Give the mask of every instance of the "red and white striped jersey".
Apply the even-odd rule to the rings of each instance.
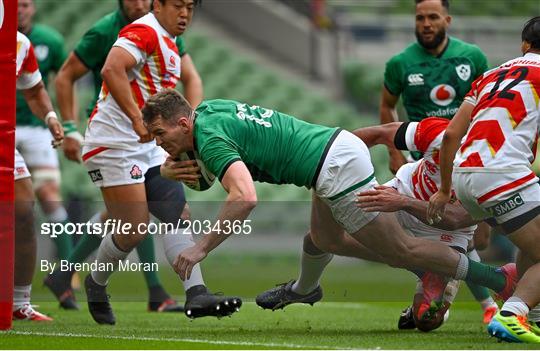
[[[117,40],[113,46],[122,48],[129,52],[136,60],[136,65],[127,73],[133,98],[141,109],[149,97],[166,88],[175,88],[180,77],[181,61],[175,41],[175,37],[170,35],[159,23],[153,13],[150,13],[123,28],[120,32]],[[91,115],[85,137],[85,145],[104,146],[131,150],[139,138],[133,130],[131,121],[124,113],[108,90],[104,81],[95,109]]]
[[[396,177],[409,188],[408,196],[414,196],[415,198],[428,201],[431,195],[435,193],[439,188],[441,181],[439,163],[439,151],[441,146],[444,133],[450,121],[447,119],[435,117],[430,117],[418,122],[412,122],[408,123],[404,138],[404,143],[409,151],[418,151],[423,153],[424,157],[416,162],[403,165],[397,172]]]
[[[529,53],[521,57],[511,60],[496,68],[487,72],[473,83],[470,91],[465,98],[466,103],[472,104],[474,108],[471,115],[471,123],[461,146],[454,161],[455,172],[530,172],[531,165],[534,160],[540,125],[539,110],[540,80],[540,55]],[[528,177],[527,181],[535,182],[534,174]]]
[[[17,31],[16,64],[16,77],[17,75],[16,85],[17,89],[22,90],[31,88],[38,84],[42,79],[32,45],[28,38],[23,34]]]

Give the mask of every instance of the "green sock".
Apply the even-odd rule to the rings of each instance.
[[[57,251],[57,255],[58,259],[62,260],[67,259],[71,252],[73,248],[73,242],[71,236],[66,234],[67,233],[62,233],[52,239],[56,247]],[[66,220],[60,223],[65,227],[65,225],[69,222]]]
[[[101,242],[101,236],[97,235],[86,233],[80,239],[77,243],[71,254],[67,260],[71,263],[79,263],[84,262],[87,257],[94,251],[98,248]]]
[[[137,252],[141,263],[155,263],[154,241],[152,235],[148,235],[137,247]],[[146,283],[149,288],[161,285],[157,272],[153,271],[143,271]]]
[[[496,268],[485,264],[468,259],[469,269],[468,267],[467,275],[465,280],[479,285],[487,287],[497,292],[501,291],[505,287],[506,283],[506,279],[503,273]]]
[[[475,298],[476,300],[480,302],[485,300],[491,296],[488,289],[486,287],[478,285],[474,283],[467,281],[466,283],[469,289]]]

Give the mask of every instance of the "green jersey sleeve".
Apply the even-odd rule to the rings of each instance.
[[[91,70],[101,65],[108,53],[106,50],[111,47],[107,35],[92,27],[89,31],[87,31],[75,47],[74,52],[84,65]]]
[[[203,162],[209,171],[218,177],[220,181],[231,164],[236,161],[242,160],[235,144],[230,140],[225,139],[222,137],[212,136],[207,139],[200,140],[199,149],[199,153],[201,156]]]
[[[176,39],[176,43],[178,50],[178,51],[180,57],[186,54],[187,53],[186,50],[185,43],[182,37],[178,36]]]
[[[384,75],[384,86],[391,94],[395,96],[399,96],[402,92],[403,88],[402,75],[401,70],[400,63],[397,57],[392,57],[386,64]]]

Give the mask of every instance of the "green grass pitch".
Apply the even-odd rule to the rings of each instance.
[[[411,273],[373,264],[359,263],[334,263],[329,266],[322,281],[325,292],[324,302],[311,307],[306,305],[290,306],[283,311],[274,312],[261,310],[252,302],[257,293],[278,283],[297,276],[297,257],[264,255],[244,257],[228,255],[215,255],[204,262],[205,279],[211,289],[241,296],[245,303],[240,312],[229,318],[218,320],[210,317],[190,321],[182,314],[174,313],[160,314],[146,312],[146,290],[140,273],[120,273],[112,277],[109,291],[117,319],[116,326],[99,326],[94,323],[85,306],[83,292],[78,294],[82,312],[61,311],[41,285],[42,274],[36,277],[33,294],[33,302],[40,305],[39,310],[52,316],[55,320],[50,323],[15,322],[12,332],[0,333],[0,348],[5,349],[337,349],[360,348],[405,349],[537,349],[535,345],[498,343],[495,339],[489,338],[481,321],[481,309],[472,299],[466,287],[462,286],[459,296],[450,313],[450,320],[439,329],[430,333],[414,331],[398,331],[396,326],[399,313],[410,301],[415,283]],[[160,269],[160,276],[168,291],[179,295],[182,290],[176,278],[169,268],[164,265]]]

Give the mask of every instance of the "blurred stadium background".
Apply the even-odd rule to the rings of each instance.
[[[193,23],[185,36],[187,47],[203,80],[205,98],[228,98],[273,108],[312,122],[351,129],[378,123],[378,106],[385,61],[414,40],[414,0],[231,0],[204,0],[202,7],[197,8]],[[292,276],[282,274],[295,273],[302,237],[307,229],[310,193],[305,189],[258,184],[258,193],[261,203],[253,216],[254,232],[248,239],[233,238],[218,250],[220,255],[248,254],[250,263],[234,266],[269,265],[276,259],[284,258],[275,268],[280,274],[261,275],[267,287]],[[488,57],[491,67],[519,54],[520,31],[525,20],[540,13],[540,0],[503,1],[470,0],[453,0],[450,13],[455,17],[449,34],[479,45]],[[118,0],[35,0],[37,8],[36,22],[52,26],[65,36],[67,50],[71,50],[88,28],[101,17],[117,8]],[[86,221],[96,208],[102,207],[99,191],[92,185],[84,167],[62,159],[62,190],[72,221]],[[224,192],[217,185],[205,192],[188,191],[188,201],[192,202],[194,218],[213,218],[218,209],[215,202],[224,199]],[[91,76],[78,82],[81,130],[85,127],[85,109],[93,93]],[[382,147],[371,150],[379,183],[390,179],[386,151]],[[496,244],[482,255],[492,260],[507,260],[513,254],[502,238],[495,236]],[[40,236],[39,258],[49,257],[53,252],[49,240]],[[283,262],[290,262],[289,269],[282,269]],[[236,275],[250,276],[248,271]]]

